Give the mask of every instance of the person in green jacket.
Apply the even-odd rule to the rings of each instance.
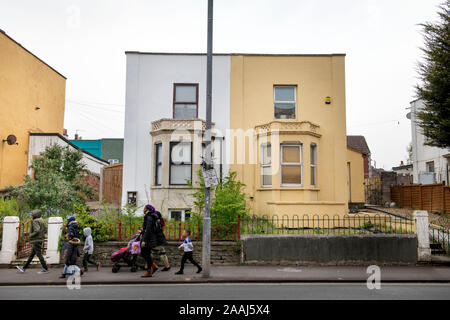
[[[30,244],[32,244],[32,249],[27,261],[22,267],[18,266],[16,267],[19,271],[23,273],[28,267],[35,255],[37,255],[41,264],[43,269],[37,273],[42,274],[49,273],[47,265],[44,258],[42,254],[42,248],[44,239],[47,232],[47,228],[43,219],[41,218],[42,214],[42,210],[32,210],[32,221],[31,230],[28,235]]]

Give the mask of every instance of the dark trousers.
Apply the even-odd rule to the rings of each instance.
[[[192,251],[188,252],[184,252],[183,257],[182,255],[180,270],[182,273],[184,269],[184,265],[187,260],[189,261],[195,266],[200,269],[201,268],[199,264],[193,259],[193,252]]]
[[[87,253],[84,253],[82,262],[84,270],[87,270],[88,268],[88,263],[89,263],[96,266],[97,264],[97,262],[93,261],[92,258],[92,254],[90,254],[86,252]]]
[[[147,270],[151,270],[152,264],[153,264],[152,253],[151,255],[152,249],[147,247],[143,247],[142,249],[141,247],[141,255],[146,261],[147,266]]]
[[[32,244],[32,249],[27,261],[23,267],[23,269],[26,269],[32,261],[32,260],[36,254],[38,258],[43,268],[47,270],[48,268],[46,263],[42,254],[42,246],[43,242],[41,241],[37,241]]]

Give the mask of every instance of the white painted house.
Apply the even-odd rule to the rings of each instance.
[[[423,184],[444,183],[449,186],[450,170],[450,150],[424,145],[426,139],[422,132],[422,129],[417,125],[416,120],[417,120],[416,113],[424,107],[424,104],[422,100],[416,100],[411,102],[411,112],[410,114],[412,134],[413,182]]]
[[[184,219],[186,213],[192,206],[192,201],[188,195],[192,192],[185,183],[185,179],[190,179],[200,167],[202,151],[202,137],[204,130],[206,114],[206,54],[177,54],[126,52],[126,97],[123,172],[122,205],[135,201],[140,206],[150,202],[157,206],[165,216]],[[215,167],[218,175],[228,173],[228,167],[224,160],[229,151],[223,141],[230,122],[229,108],[230,100],[230,55],[215,55],[213,61],[213,92],[212,96],[213,112],[212,117],[215,139],[213,146]],[[180,130],[185,131],[189,141],[180,142],[177,135]]]
[[[28,164],[28,169],[27,174],[32,176],[32,170],[30,167],[33,158],[39,156],[41,152],[45,151],[45,147],[57,144],[64,147],[68,146],[69,148],[74,149],[80,150],[83,154],[82,162],[86,165],[86,169],[95,174],[100,175],[101,169],[105,166],[110,165],[107,161],[97,157],[90,153],[77,147],[68,140],[58,133],[30,133],[29,139]]]

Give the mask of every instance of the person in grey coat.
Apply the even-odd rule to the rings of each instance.
[[[84,272],[88,272],[88,263],[89,263],[96,266],[97,270],[98,271],[99,271],[101,267],[101,263],[93,261],[92,258],[94,247],[93,239],[91,233],[92,232],[90,227],[87,227],[83,229],[83,233],[85,236],[85,240],[83,250],[83,264]]]

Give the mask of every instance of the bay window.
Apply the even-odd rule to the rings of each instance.
[[[261,147],[261,182],[263,187],[271,187],[272,185],[272,177],[271,156],[271,145],[267,143],[268,144],[262,144]]]
[[[302,184],[302,154],[301,156],[302,148],[302,144],[282,144],[281,147],[281,185],[286,186],[298,186]]]
[[[310,158],[311,176],[311,186],[316,186],[317,166],[317,145],[313,143],[313,144],[310,145]]]
[[[162,182],[162,143],[157,143],[159,144],[155,144],[155,185],[157,186],[161,186]]]
[[[186,180],[192,180],[192,142],[170,142],[170,171],[169,173],[170,177],[169,179],[170,185],[187,185]]]

